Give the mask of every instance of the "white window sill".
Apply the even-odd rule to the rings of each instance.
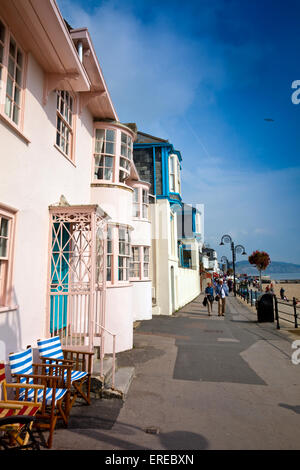
[[[31,143],[31,142],[28,137],[26,137],[22,131],[7,117],[4,114],[0,113],[0,118],[7,126],[8,127],[14,131],[27,145]]]
[[[54,144],[54,148],[56,148],[56,150],[57,150],[64,156],[67,161],[69,161],[76,169],[76,165],[73,160],[64,153],[57,144]]]
[[[0,307],[0,314],[3,313],[5,313],[11,311],[16,311],[18,308],[18,306],[2,306],[4,307]]]

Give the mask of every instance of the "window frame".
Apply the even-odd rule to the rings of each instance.
[[[169,162],[169,188],[170,192],[174,193],[176,190],[176,173],[175,166],[174,155],[170,155]]]
[[[71,91],[67,90],[55,90],[56,100],[56,130],[55,147],[69,160],[74,163],[75,159],[74,151],[75,145],[75,128],[76,106],[76,97]],[[63,125],[68,130],[70,135],[69,146],[69,153],[65,153],[65,145],[63,149],[60,144],[57,143],[58,135],[59,135],[61,140],[62,134],[58,129],[58,118],[61,122],[61,129]],[[67,108],[71,113],[71,124],[67,120],[66,116],[61,112],[61,99],[65,104],[65,100],[61,96],[62,93],[67,93],[72,101],[72,108]],[[65,135],[63,137],[65,140]]]
[[[133,206],[132,217],[135,219],[141,220],[145,220],[149,221],[149,204],[150,206],[149,197],[149,189],[141,185],[137,185],[133,186],[133,188],[134,192],[133,193],[133,203],[132,201]]]
[[[130,232],[129,227],[120,225],[118,227],[118,275],[117,277],[118,283],[129,282],[130,259],[131,251],[130,246],[131,248]],[[125,238],[120,239],[120,233],[121,229],[125,231]],[[124,253],[121,253],[121,244],[124,244]],[[124,271],[125,273],[125,279],[124,276]],[[122,276],[119,275],[122,273]],[[122,262],[122,264],[119,263]]]
[[[136,245],[132,245],[131,248],[130,267],[130,271],[129,276],[130,274],[130,280],[139,280],[141,277],[141,262],[142,264],[140,246]],[[136,252],[138,256],[137,255],[137,259],[134,258],[134,252]],[[136,272],[135,269],[135,265],[136,267]],[[137,275],[134,274],[138,273],[137,274]]]
[[[114,260],[113,251],[114,253],[113,236],[113,228],[115,228],[111,225],[108,225],[107,228],[106,250],[106,280],[109,284],[113,282],[113,280]],[[108,272],[110,272],[110,280],[108,277]],[[110,264],[107,262],[110,261]],[[110,246],[110,251],[109,249]]]
[[[119,166],[119,170],[118,181],[123,184],[124,184],[127,178],[129,177],[131,164],[133,160],[133,141],[131,136],[125,132],[121,130],[120,131],[120,143]],[[125,156],[122,152],[122,148],[124,148],[125,146]],[[122,139],[124,135],[126,139],[125,143]],[[120,164],[122,160],[125,164],[125,166]],[[130,150],[130,157],[128,157],[128,153]],[[123,173],[124,174],[122,178],[121,177],[121,173]]]
[[[148,220],[149,218],[149,193],[148,189],[144,188],[140,188],[142,189],[141,193],[142,197],[142,205],[141,218],[144,219]],[[144,199],[144,194],[147,197],[145,198]]]
[[[0,111],[1,117],[7,121],[16,131],[21,132],[22,135],[24,123],[25,87],[27,71],[27,55],[23,48],[21,47],[19,42],[6,22],[0,17],[0,20],[5,29],[4,34],[4,40],[1,41],[3,49],[2,61],[0,67],[1,74],[0,85]],[[9,67],[10,51],[11,40],[13,40],[15,44],[14,71],[14,77],[10,74]],[[12,96],[8,95],[8,79],[12,78]],[[7,96],[11,103],[11,112],[7,115],[6,108]],[[16,75],[17,68],[21,70],[21,74],[20,83],[18,83]],[[18,120],[17,122],[13,119],[14,111],[18,107]],[[20,52],[22,56],[22,65],[18,64],[18,52]],[[19,90],[19,102],[16,101],[16,96],[15,91],[17,87]]]
[[[115,163],[116,159],[117,151],[117,130],[110,128],[95,127],[94,130],[93,155],[93,182],[114,182]],[[105,176],[105,171],[111,169],[111,178],[100,178],[96,177],[96,167],[98,172],[101,167],[103,172],[102,176]],[[104,137],[101,145],[100,152],[97,148],[97,143],[102,141],[101,139],[97,139],[97,131],[104,132]],[[114,140],[107,140],[107,132],[114,132]],[[113,153],[107,152],[107,144],[113,145]],[[112,165],[106,165],[106,161],[110,157],[112,160]],[[96,164],[96,158],[99,158],[99,164],[102,158],[104,165]]]
[[[133,190],[133,218],[135,218],[139,219],[141,214],[140,209],[140,205],[139,198],[140,192],[138,187],[134,187]]]
[[[12,280],[14,257],[14,244],[15,238],[16,216],[17,210],[4,205],[0,203],[0,234],[1,232],[1,223],[2,219],[8,220],[7,236],[0,235],[1,239],[7,239],[6,250],[6,256],[0,256],[0,313],[2,310],[6,310],[11,307],[12,295]]]
[[[143,269],[142,276],[143,274],[143,279],[150,279],[150,246],[143,246]],[[145,261],[145,251],[148,250],[147,261]],[[147,275],[145,275],[145,266],[147,266]]]
[[[142,245],[131,245],[130,269],[130,281],[134,282],[135,281],[143,281],[150,280],[150,246]],[[138,253],[138,259],[134,260],[132,255],[133,249],[136,249]],[[135,274],[132,268],[134,264],[138,265],[138,276],[134,275]],[[145,267],[147,267],[147,273],[145,276]],[[147,258],[145,255],[147,249],[148,251]]]

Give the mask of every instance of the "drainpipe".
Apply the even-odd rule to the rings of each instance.
[[[78,42],[77,47],[79,57],[81,64],[83,60],[83,44],[80,40],[80,42]]]

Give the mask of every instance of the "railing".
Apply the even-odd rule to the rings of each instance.
[[[251,304],[251,306],[255,306],[258,298],[262,293],[261,291],[255,291],[251,289],[250,291],[249,289],[242,287],[241,287],[237,290],[237,294],[244,299],[244,301]]]
[[[297,300],[294,296],[291,304],[287,301],[278,300],[276,296],[274,296],[275,298],[275,315],[277,323],[277,329],[280,329],[280,319],[286,322],[294,324],[294,328],[298,328],[298,317],[300,306],[298,308],[297,304]],[[293,320],[289,319],[293,316]]]
[[[291,302],[287,300],[279,300],[275,294],[273,294],[274,302],[273,306],[274,308],[274,314],[277,325],[277,329],[280,329],[280,320],[289,323],[293,324],[295,328],[298,328],[298,316],[300,313],[300,305],[297,307],[297,301],[294,296]],[[252,305],[250,306],[255,306],[259,296],[265,292],[263,292],[250,290],[245,287],[238,287],[237,294],[246,301]]]
[[[112,336],[113,346],[113,353],[112,359],[113,357],[112,376],[112,384],[111,388],[114,389],[115,383],[115,379],[116,359],[116,334],[112,333],[101,325],[97,323],[94,324],[101,329],[101,335],[100,356],[100,376],[102,377],[104,376],[103,371],[104,350],[104,332],[107,333]]]

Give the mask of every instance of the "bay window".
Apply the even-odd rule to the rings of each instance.
[[[140,276],[140,266],[141,262],[140,255],[140,248],[137,246],[133,246],[132,249],[131,259],[130,266],[130,277],[133,278],[139,278]]]
[[[139,189],[137,188],[132,188],[134,189],[133,198],[133,217],[137,217],[137,219],[140,215],[140,211],[139,196]]]
[[[148,207],[149,203],[148,190],[144,189],[142,189],[142,218],[148,218]]]
[[[138,280],[144,280],[149,279],[149,275],[150,253],[150,247],[144,246],[132,246],[131,252],[130,269],[130,277],[133,281]]]
[[[143,274],[144,278],[149,278],[149,272],[150,254],[150,248],[148,247],[144,247],[143,250],[144,251],[143,256],[144,271]]]
[[[132,158],[132,139],[126,134],[122,132],[121,133],[121,152],[119,164],[119,180],[120,182],[124,182],[129,175],[131,162]]]
[[[112,237],[112,231],[111,227],[108,227],[107,232],[107,281],[112,281],[112,262],[113,256]]]
[[[148,219],[149,195],[149,190],[141,187],[134,187],[133,200],[133,217],[137,218]]]
[[[119,227],[119,245],[118,268],[118,281],[124,281],[129,279],[129,270],[130,248],[130,237],[128,228],[123,227]]]
[[[181,191],[181,187],[180,174],[180,164],[178,160],[177,163],[177,182],[178,188],[177,186],[177,191],[180,195]]]
[[[170,185],[170,190],[171,192],[175,192],[175,171],[174,158],[172,155],[170,158],[170,173],[169,177]]]
[[[95,137],[94,162],[94,175],[95,179],[111,181],[113,180],[113,175],[114,161],[116,149],[116,131],[109,129],[96,129]]]

